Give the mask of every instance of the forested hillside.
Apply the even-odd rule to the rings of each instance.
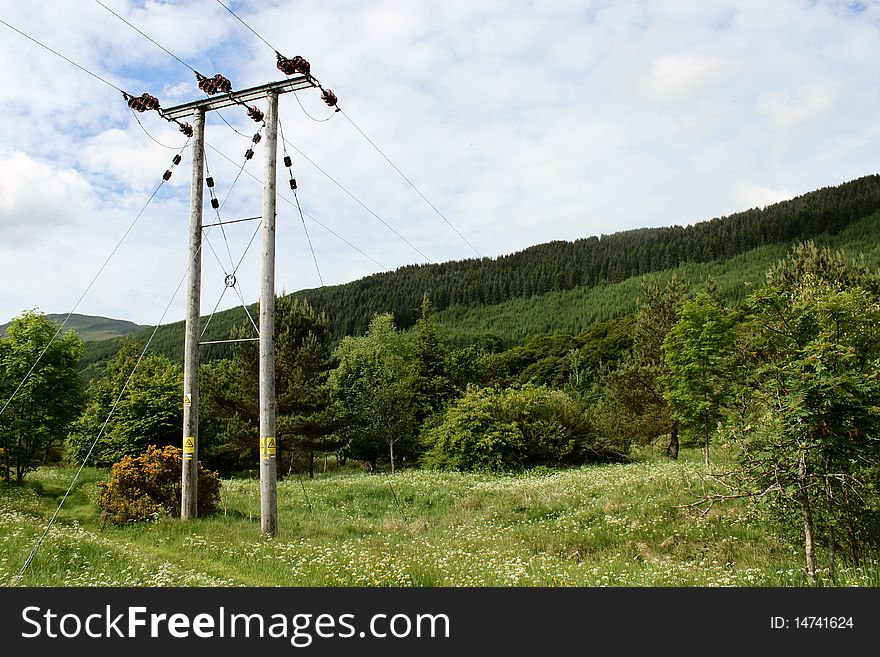
[[[694,283],[707,274],[717,280],[722,297],[733,301],[744,295],[743,281],[758,282],[769,264],[780,257],[791,243],[815,237],[821,243],[849,228],[845,241],[860,240],[871,230],[860,223],[880,209],[880,175],[871,175],[834,187],[828,187],[759,209],[753,209],[683,227],[646,228],[582,239],[541,244],[507,256],[403,267],[393,272],[372,275],[352,283],[296,292],[294,296],[307,299],[315,308],[327,314],[334,339],[363,333],[375,313],[392,312],[400,329],[415,325],[423,295],[427,292],[439,312],[443,329],[461,340],[487,332],[502,338],[508,346],[538,335],[557,332],[577,333],[596,321],[604,321],[633,312],[639,281],[634,278],[648,273],[673,270]],[[161,326],[152,344],[155,351],[181,361],[183,322]],[[241,307],[215,314],[204,339],[222,339],[246,319]],[[87,344],[83,367],[107,360],[120,346],[120,339]],[[230,356],[230,351],[220,345],[205,349],[205,360]],[[836,240],[834,246],[846,248]]]

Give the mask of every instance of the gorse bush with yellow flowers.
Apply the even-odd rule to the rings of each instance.
[[[110,482],[100,482],[101,492],[99,502],[102,520],[118,524],[153,519],[164,513],[179,516],[181,496],[182,451],[179,447],[169,446],[161,448],[151,445],[140,457],[125,456],[113,466]],[[198,463],[198,501],[197,512],[200,517],[215,511],[220,499],[220,479],[217,473],[206,469]]]

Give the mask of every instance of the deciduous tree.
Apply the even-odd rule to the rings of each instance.
[[[13,320],[6,332],[6,337],[0,338],[0,404],[7,405],[0,418],[0,441],[5,479],[9,482],[13,471],[17,483],[21,483],[26,473],[48,459],[52,448],[62,443],[70,424],[81,411],[83,399],[82,385],[78,376],[77,365],[83,351],[83,343],[74,331],[69,331],[52,341],[59,329],[42,314],[35,312],[26,312]]]

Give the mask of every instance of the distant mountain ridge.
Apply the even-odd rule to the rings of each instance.
[[[84,342],[103,340],[120,337],[140,332],[149,327],[126,320],[115,319],[99,316],[76,314],[71,314],[65,325],[65,330],[75,330]],[[62,325],[68,314],[46,314],[47,319],[58,325]],[[11,322],[0,325],[0,334],[5,334],[6,329],[10,326]]]

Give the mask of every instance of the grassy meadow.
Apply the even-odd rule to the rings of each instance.
[[[259,535],[259,486],[255,480],[224,480],[219,513],[187,524],[169,517],[122,527],[100,524],[97,511],[98,481],[108,478],[108,470],[86,469],[31,566],[20,582],[15,578],[73,475],[73,469],[45,468],[29,474],[23,487],[0,484],[0,585],[49,586],[557,586],[805,586],[801,548],[776,538],[758,511],[739,501],[714,506],[709,513],[677,508],[714,489],[695,450],[685,450],[677,463],[647,449],[632,463],[505,475],[403,470],[392,476],[351,471],[318,476],[314,481],[289,478],[278,483],[279,536],[272,540]],[[838,573],[841,586],[880,586],[880,564],[842,570]]]

